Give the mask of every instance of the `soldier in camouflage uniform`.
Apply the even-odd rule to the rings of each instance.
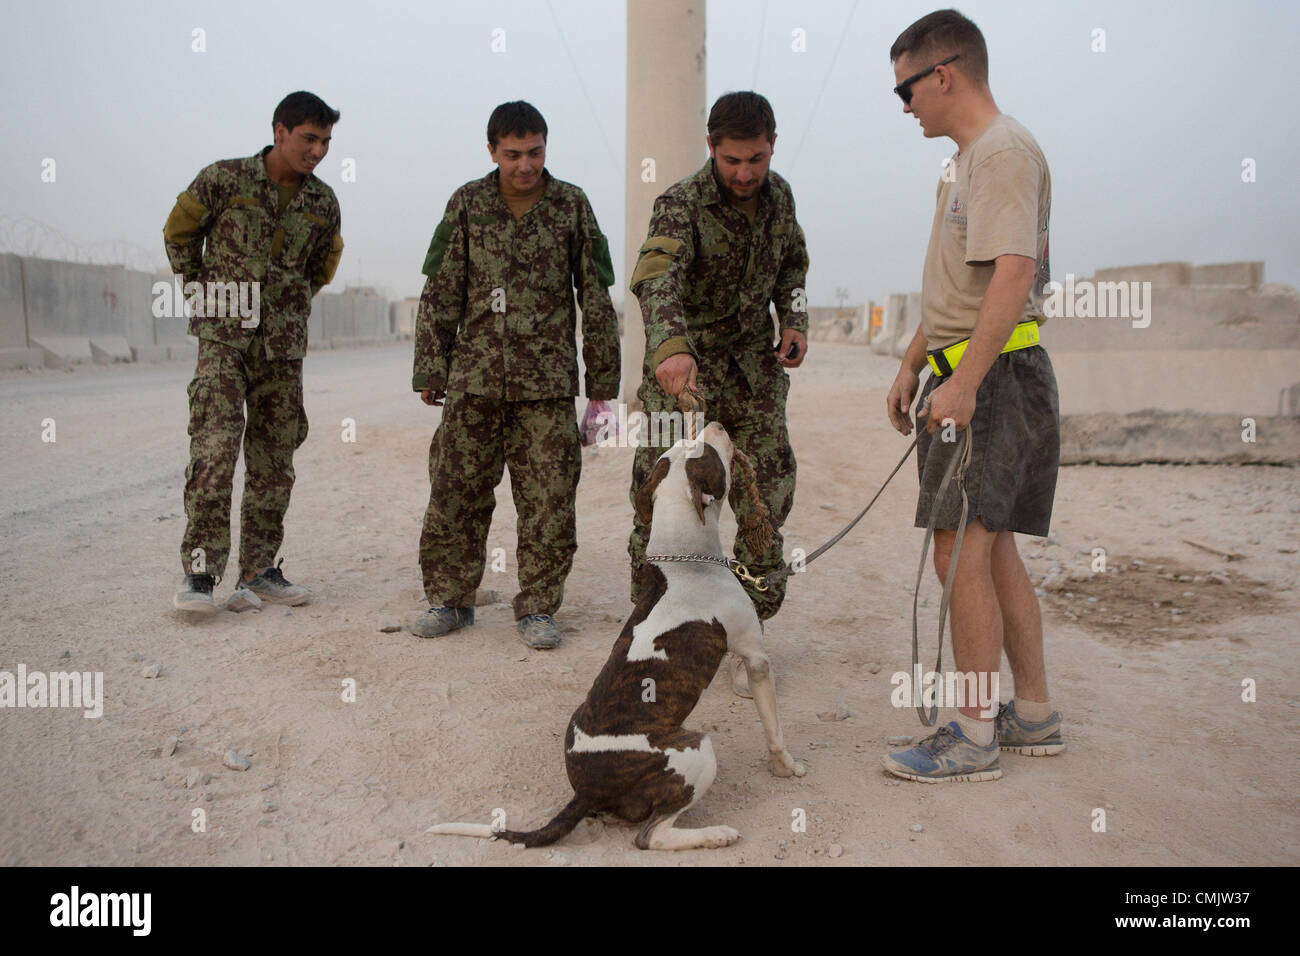
[[[529,647],[551,648],[560,640],[554,620],[576,549],[575,501],[581,461],[574,398],[579,393],[574,288],[580,297],[586,394],[590,400],[617,396],[620,372],[617,319],[607,290],[614,280],[608,245],[584,192],[544,170],[547,127],[538,110],[520,100],[497,107],[488,123],[489,153],[499,169],[455,191],[433,236],[423,268],[427,279],[416,320],[413,387],[428,405],[446,404],[429,452],[431,491],[418,551],[429,609],[408,621],[413,634],[431,638],[473,623],[475,592],[483,576],[496,487],[508,465],[517,514],[519,592],[512,602],[518,627]]]
[[[275,603],[302,604],[311,596],[306,588],[290,584],[273,561],[283,539],[283,521],[294,480],[293,452],[305,440],[308,426],[302,403],[302,368],[312,296],[333,278],[341,255],[340,212],[334,192],[311,172],[325,156],[338,113],[309,92],[297,92],[283,99],[273,115],[274,144],[249,158],[220,161],[204,168],[176,202],[163,231],[171,268],[183,278],[190,311],[189,333],[199,339],[198,361],[189,390],[191,446],[184,496],[187,524],[180,552],[185,581],[173,601],[179,610],[206,613],[216,610],[211,591],[224,572],[230,548],[230,515],[233,477],[242,437],[246,469],[240,528],[240,588]]]
[[[777,532],[793,504],[796,463],[787,433],[785,404],[790,379],[785,369],[799,366],[806,353],[807,315],[804,294],[808,257],[789,184],[768,168],[775,140],[775,122],[768,100],[753,92],[726,93],[713,105],[708,122],[709,162],[697,173],[671,187],[658,198],[630,285],[641,306],[647,342],[639,397],[647,413],[676,411],[678,394],[689,389],[705,401],[708,418],[722,423],[735,443],[754,463],[759,490]],[[783,568],[783,538],[774,532],[769,549],[754,554],[738,535],[734,556],[756,576]],[[629,545],[634,602],[649,529],[635,518]],[[647,444],[635,452],[631,495],[648,479],[663,448]],[[761,620],[776,614],[785,595],[783,581],[761,593],[746,585]],[[775,348],[770,302],[775,305],[781,334]],[[732,507],[743,507],[743,489],[732,487]]]

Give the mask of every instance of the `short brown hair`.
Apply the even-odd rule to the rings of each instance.
[[[520,100],[501,104],[494,109],[488,121],[487,134],[489,144],[494,148],[498,145],[499,139],[506,135],[522,138],[539,132],[545,141],[548,134],[547,125],[541,113],[528,102]]]
[[[288,95],[278,104],[273,114],[273,129],[276,124],[283,124],[289,132],[306,121],[323,128],[328,128],[340,120],[340,112],[331,108],[319,97],[307,91],[298,91]]]
[[[917,61],[937,62],[950,56],[960,55],[953,65],[976,83],[984,84],[988,83],[988,60],[986,43],[980,30],[972,21],[953,8],[931,13],[916,21],[900,34],[890,49],[891,63],[908,53]]]
[[[708,136],[715,145],[723,138],[748,139],[763,136],[771,143],[774,139],[776,127],[773,110],[767,99],[760,94],[750,91],[726,92],[712,105],[707,123]]]

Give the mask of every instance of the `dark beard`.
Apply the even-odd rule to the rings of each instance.
[[[711,160],[713,177],[720,192],[732,205],[748,202],[758,196],[767,181],[766,174],[749,197],[741,197],[731,190],[725,183],[719,175],[716,164],[716,160]]]

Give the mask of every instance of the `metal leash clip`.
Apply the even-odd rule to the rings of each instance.
[[[750,574],[746,566],[737,562],[732,562],[730,565],[732,571],[739,579],[751,585],[760,593],[768,591],[768,585],[764,576],[756,577]]]

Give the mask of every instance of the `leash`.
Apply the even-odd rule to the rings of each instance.
[[[735,573],[740,579],[760,592],[768,592],[770,585],[783,580],[796,572],[793,568],[786,567],[765,575],[753,576],[745,565],[732,559],[698,555],[694,556],[656,556],[664,560],[678,561],[697,560],[707,563],[723,564]],[[871,509],[892,479],[906,462],[919,441],[919,426],[918,434],[868,504],[840,531],[805,558],[802,564],[803,569],[844,538]],[[684,389],[677,397],[688,439],[695,439],[696,413],[704,412],[704,402]],[[928,416],[929,408],[929,395],[918,412],[918,417]]]
[[[912,676],[919,677],[919,638],[918,615],[919,593],[923,578],[928,554],[938,516],[939,505],[950,483],[955,477],[961,494],[962,509],[940,603],[938,629],[938,654],[934,671],[936,675],[941,673],[943,641],[949,603],[968,516],[969,504],[964,482],[965,472],[970,461],[972,440],[970,426],[963,430],[963,449],[951,457],[936,495],[927,527],[915,585],[912,618]],[[937,699],[927,714],[922,696],[918,696],[916,706],[918,716],[925,727],[935,726],[938,709]],[[919,680],[913,686],[913,694],[918,694]]]
[[[973,439],[969,425],[958,440],[962,443],[961,449],[950,458],[936,494],[927,526],[914,589],[912,619],[912,675],[919,675],[919,595],[938,516],[939,505],[954,478],[961,494],[962,508],[939,608],[937,657],[934,673],[941,674],[944,630],[969,511],[969,501],[964,481],[966,470],[970,463]],[[675,562],[708,563],[725,567],[760,593],[768,591],[772,584],[783,580],[796,572],[788,566],[766,575],[753,576],[745,565],[728,557],[699,554],[684,555],[646,555],[645,560],[652,563]],[[919,440],[919,422],[918,434],[867,505],[842,529],[808,556],[803,563],[804,568],[844,538],[872,508],[890,482],[911,455]],[[687,436],[696,439],[696,413],[704,410],[703,402],[684,390],[677,398]],[[918,695],[916,706],[918,716],[925,727],[935,726],[939,707],[937,701],[927,712],[922,695]],[[917,413],[917,419],[929,416],[929,395]],[[913,686],[913,692],[918,693],[920,688]]]
[[[809,564],[845,537],[868,512],[876,502],[890,482],[910,456],[919,441],[919,427],[918,435],[909,446],[902,457],[866,506],[839,532],[805,558],[802,567],[806,569]],[[796,572],[793,568],[787,566],[763,577],[763,581],[771,583],[783,580]],[[766,590],[765,586],[759,590]]]

